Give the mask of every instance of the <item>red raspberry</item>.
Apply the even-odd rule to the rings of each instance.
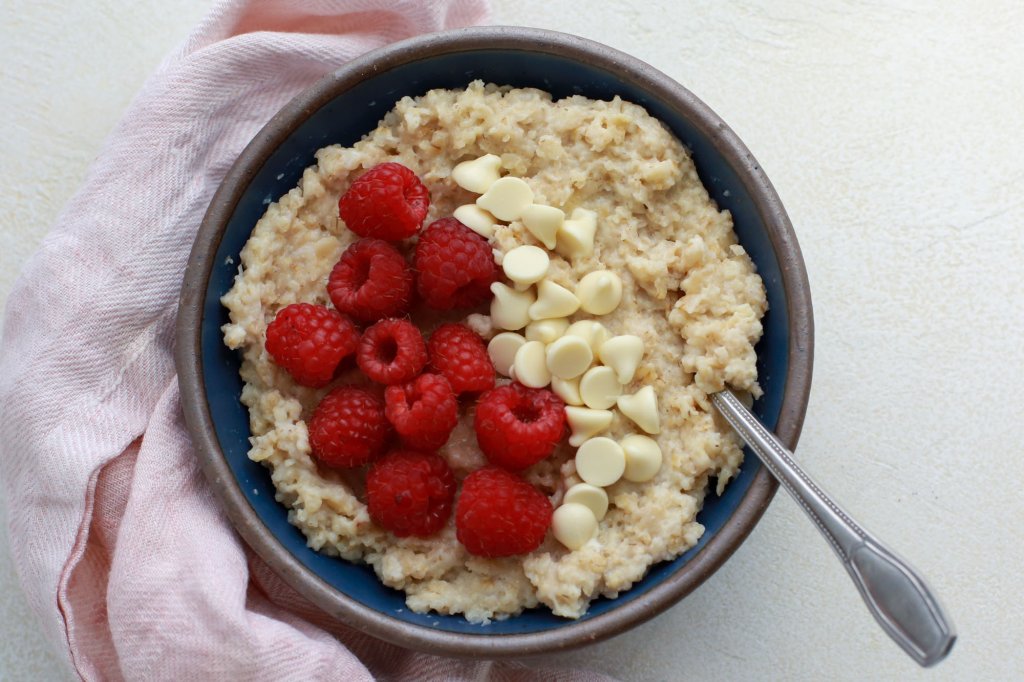
[[[408,382],[420,374],[428,360],[426,347],[422,335],[417,327],[407,320],[393,319],[385,319],[366,329],[359,344],[356,358],[359,368],[373,381],[387,385]]]
[[[497,280],[498,272],[490,246],[486,240],[453,218],[445,218],[433,222],[421,235],[417,243],[414,258],[418,290],[427,306],[440,310],[474,307],[491,299],[490,285]]]
[[[385,391],[386,416],[401,437],[404,444],[411,448],[428,451],[436,450],[446,443],[458,420],[458,403],[446,379],[440,375],[426,374],[420,376],[413,382],[398,386],[389,386]]]
[[[403,256],[389,243],[378,239],[364,239],[355,242],[346,249],[330,274],[327,287],[328,293],[335,307],[340,311],[363,323],[372,323],[384,318],[399,316],[407,311],[412,299],[414,276]]]
[[[363,237],[375,237],[391,241],[401,240],[415,235],[426,216],[430,201],[429,192],[412,170],[398,163],[388,162],[375,166],[355,180],[339,201],[339,215],[350,230]]]
[[[366,477],[366,495],[368,511],[374,523],[400,537],[413,536],[426,537],[442,529],[450,516],[456,489],[455,477],[445,460],[436,454],[397,450],[392,452],[373,464]]]
[[[323,387],[331,381],[340,362],[356,350],[359,340],[358,330],[348,318],[336,311],[324,306],[306,303],[290,304],[279,311],[266,330],[265,348],[279,366],[283,368],[300,384],[312,387]]]
[[[487,557],[501,557],[528,553],[536,549],[543,541],[552,517],[552,506],[546,496],[516,475],[496,467],[485,467],[474,472],[465,478],[456,507],[456,524],[457,538],[471,554]]]
[[[391,427],[385,416],[384,404],[378,397],[365,390],[349,386],[340,386],[324,396],[316,408],[308,424],[309,438],[313,456],[329,466],[352,467],[360,466],[380,455],[386,447],[391,431]]]
[[[549,390],[528,388],[518,383],[513,383],[493,389],[482,395],[478,402],[474,424],[479,446],[491,463],[515,471],[524,469],[548,457],[562,438],[565,424],[564,402]]]
[[[432,369],[446,377],[456,395],[466,392],[482,392],[494,387],[495,371],[483,341],[479,336],[465,325],[457,324],[445,324],[436,329],[431,336],[427,346]]]

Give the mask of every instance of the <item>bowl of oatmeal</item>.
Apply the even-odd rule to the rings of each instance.
[[[793,229],[768,179],[735,134],[695,96],[646,64],[591,41],[543,30],[489,26],[421,37],[370,53],[330,75],[285,107],[246,148],[221,185],[200,228],[184,280],[178,324],[177,358],[184,411],[203,468],[239,533],[281,577],[332,616],[390,642],[437,653],[477,656],[525,655],[577,646],[612,636],[663,611],[707,579],[750,532],[774,494],[776,483],[714,413],[707,395],[727,386],[748,396],[757,415],[793,448],[805,413],[812,365],[812,315],[806,275]],[[355,458],[348,444],[330,451],[345,410],[335,404],[359,391],[380,407],[424,370],[452,387],[475,361],[455,362],[449,376],[433,355],[442,326],[455,324],[476,338],[490,363],[484,384],[469,387],[412,428],[388,412],[380,441]],[[372,507],[390,452],[425,449],[445,470],[447,491],[431,523],[407,526],[407,516]],[[319,379],[302,373],[275,346],[273,324],[304,305],[346,320],[341,334],[353,334]],[[420,190],[412,232],[377,234],[343,207],[375,169],[398,163]],[[414,290],[402,306],[378,310],[381,296],[348,303],[337,291],[336,266],[379,235]],[[404,321],[430,350],[407,377],[371,369],[355,349],[391,318]],[[494,544],[504,489],[475,487],[482,473],[527,489],[528,502],[512,504],[515,542]],[[557,414],[548,431],[499,431],[497,410],[514,399],[530,428]],[[436,273],[475,290],[462,298],[429,278]],[[452,240],[491,258],[466,262]],[[350,427],[365,430],[373,415]]]

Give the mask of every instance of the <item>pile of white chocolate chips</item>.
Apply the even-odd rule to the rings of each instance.
[[[512,286],[498,282],[492,285],[491,324],[504,331],[492,337],[487,349],[497,372],[532,388],[550,387],[565,403],[566,419],[572,432],[568,443],[577,449],[575,460],[577,474],[584,481],[568,489],[552,518],[552,534],[569,549],[578,549],[593,537],[609,506],[605,489],[622,478],[634,482],[646,482],[656,475],[663,459],[656,440],[640,434],[627,435],[620,442],[599,435],[611,425],[616,408],[647,434],[659,434],[657,395],[649,385],[630,395],[623,395],[623,386],[631,382],[644,354],[643,339],[634,335],[612,336],[597,318],[615,311],[622,297],[622,279],[609,269],[587,273],[573,292],[546,278],[551,260],[547,249],[525,244],[495,256]],[[451,177],[460,187],[480,195],[476,202],[455,209],[454,217],[487,239],[498,222],[519,220],[540,243],[567,259],[591,255],[597,226],[596,213],[577,207],[568,220],[561,209],[533,203],[533,191],[521,178],[500,176],[500,157],[491,154],[456,165]],[[581,310],[595,317],[570,323],[567,318]]]

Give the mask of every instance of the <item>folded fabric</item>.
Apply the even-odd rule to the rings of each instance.
[[[219,182],[242,148],[278,109],[303,88],[361,52],[419,33],[475,24],[488,16],[485,0],[230,0],[220,3],[145,84],[38,253],[29,261],[7,305],[0,362],[0,460],[13,556],[23,586],[49,640],[84,679],[418,679],[527,679],[539,673],[511,664],[457,661],[404,651],[333,622],[283,584],[237,537],[199,470],[182,419],[172,354],[175,311],[182,274],[196,229]],[[593,680],[588,673],[546,671],[544,679]]]

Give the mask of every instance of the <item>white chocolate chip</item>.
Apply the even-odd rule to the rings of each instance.
[[[644,343],[640,337],[633,335],[621,335],[610,338],[602,344],[598,354],[602,363],[615,370],[619,383],[624,384],[631,382],[644,352]]]
[[[565,216],[562,210],[548,206],[536,204],[532,204],[523,211],[521,220],[528,231],[549,250],[554,250],[556,246],[556,234],[564,222]]]
[[[494,325],[498,328],[508,330],[517,330],[526,326],[530,321],[529,310],[536,299],[532,291],[520,292],[500,282],[496,282],[491,284],[491,290],[495,297],[491,300],[490,313]]]
[[[609,410],[596,410],[585,407],[567,406],[565,412],[566,419],[572,432],[568,443],[574,447],[578,447],[588,440],[609,427],[613,418],[613,413]]]
[[[452,171],[451,176],[454,182],[464,189],[479,194],[485,193],[500,177],[501,158],[491,153],[473,160],[465,161],[456,165]]]
[[[469,328],[485,340],[491,339],[496,333],[490,316],[479,313],[471,313],[466,318],[464,322]]]
[[[621,478],[625,470],[625,456],[622,447],[612,439],[605,437],[597,437],[587,441],[580,446],[576,454],[575,460],[577,472],[584,481],[594,486],[605,487],[612,485]]]
[[[582,375],[590,366],[594,359],[591,348],[584,339],[576,336],[563,336],[547,346],[546,353],[548,367],[553,376],[563,379],[571,379]]]
[[[571,291],[549,280],[542,280],[538,286],[538,294],[536,302],[529,307],[529,317],[534,320],[565,317],[577,311],[579,307],[579,300]]]
[[[589,508],[599,522],[603,520],[607,512],[609,504],[607,493],[601,488],[585,483],[579,483],[568,489],[563,496],[563,504],[581,504]]]
[[[533,203],[533,191],[526,182],[519,178],[511,177],[503,177],[494,182],[476,202],[479,207],[488,211],[497,218],[504,221],[512,221],[518,219],[526,208]]]
[[[614,371],[607,367],[593,367],[584,374],[580,381],[580,395],[586,405],[595,409],[607,409],[615,404],[622,391],[622,386],[618,381]]]
[[[487,347],[489,357],[496,371],[505,376],[511,376],[510,373],[516,352],[527,342],[522,336],[513,332],[502,332],[493,337]]]
[[[620,277],[615,273],[605,269],[589,273],[582,278],[576,288],[576,293],[581,303],[582,310],[595,315],[606,315],[617,308],[622,298],[622,283]]]
[[[546,251],[536,246],[524,245],[512,249],[504,255],[501,266],[506,276],[516,284],[518,289],[522,290],[521,285],[528,286],[542,279],[547,273],[550,262],[550,259]]]
[[[491,214],[474,204],[468,204],[456,208],[453,214],[455,219],[473,231],[488,239],[493,235],[493,229],[497,221]]]
[[[532,388],[542,388],[550,384],[551,376],[546,364],[544,344],[536,341],[528,341],[517,350],[513,362],[515,379],[525,386]]]
[[[579,382],[578,378],[567,380],[552,376],[551,389],[557,395],[568,405],[577,406],[583,405],[583,401],[580,395]]]
[[[569,322],[564,318],[554,318],[542,320],[534,321],[527,325],[525,332],[527,340],[536,340],[547,344],[551,343],[564,335],[569,326]]]
[[[660,430],[660,421],[657,400],[653,387],[646,386],[633,394],[621,396],[617,399],[617,405],[620,411],[649,434],[658,434]]]
[[[645,482],[651,480],[658,472],[661,466],[663,457],[661,449],[657,442],[647,436],[632,434],[622,439],[621,444],[626,457],[626,468],[624,474],[625,479],[632,482]]]
[[[556,248],[557,252],[567,258],[574,258],[592,255],[596,228],[597,213],[586,209],[578,208],[572,212],[570,219],[564,221],[558,231]]]
[[[570,550],[576,550],[581,548],[597,534],[598,522],[590,507],[577,503],[568,503],[560,506],[555,510],[552,516],[551,526],[554,537],[562,544]]]
[[[601,323],[594,320],[580,320],[572,323],[566,331],[564,335],[573,335],[582,337],[589,343],[595,356],[598,357],[601,346],[611,336],[607,329]]]

